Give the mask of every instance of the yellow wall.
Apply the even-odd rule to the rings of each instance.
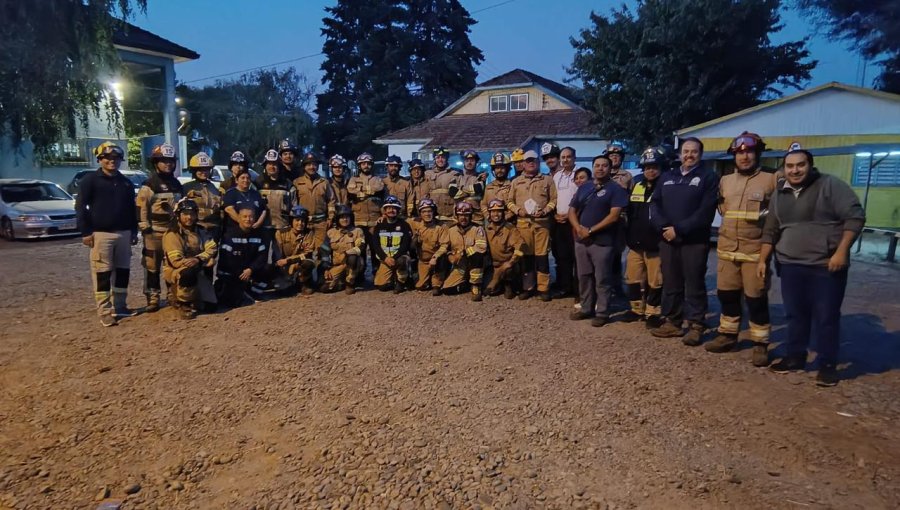
[[[489,107],[490,103],[490,96],[495,95],[503,95],[529,93],[529,111],[557,110],[564,109],[570,109],[570,106],[557,99],[556,97],[546,94],[540,89],[536,87],[525,87],[523,88],[517,88],[490,90],[481,92],[457,109],[450,115],[456,115],[479,114],[490,113]]]
[[[831,136],[767,137],[763,134],[768,150],[787,150],[791,143],[798,142],[806,149],[849,146],[860,144],[897,143],[900,147],[900,135],[853,135]],[[900,187],[870,187],[866,210],[868,227],[900,228]],[[822,172],[837,176],[846,182],[851,183],[854,155],[842,155],[840,156],[824,156],[815,158],[815,166]],[[727,150],[732,138],[708,138],[703,140],[705,150],[709,152]],[[862,201],[865,191],[865,187],[853,187]],[[781,161],[764,160],[766,166],[774,166]]]

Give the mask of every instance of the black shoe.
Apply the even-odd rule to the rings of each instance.
[[[606,325],[608,321],[608,318],[603,316],[596,316],[592,319],[591,324],[591,326],[596,327],[602,327]]]
[[[579,320],[584,320],[593,317],[593,314],[581,311],[582,310],[577,310],[572,312],[569,316],[570,320],[578,321]]]
[[[518,296],[518,300],[527,300],[533,296],[534,292],[533,290],[524,290],[526,291],[522,291]]]
[[[823,365],[819,370],[816,377],[816,384],[821,387],[831,387],[837,385],[840,379],[836,367],[833,365]]]
[[[549,302],[553,299],[549,291],[547,292],[541,292],[539,296],[541,301],[545,302]]]
[[[646,318],[646,327],[649,329],[655,329],[661,327],[664,322],[663,318],[657,315],[653,315]]]
[[[403,292],[404,291],[404,287],[402,283],[398,281],[398,282],[395,283],[393,291],[394,294],[399,294]]]
[[[632,323],[643,319],[643,316],[638,314],[631,310],[627,310],[619,319],[621,322]]]
[[[344,289],[345,294],[350,295],[354,294],[356,291],[355,287],[351,284],[347,284]]]
[[[442,294],[442,290],[441,287],[434,287],[432,290],[432,296],[439,296]]]
[[[506,284],[503,293],[505,298],[509,300],[514,299],[516,296],[516,292],[512,285],[510,284]]]
[[[772,372],[784,374],[803,370],[805,367],[805,359],[797,357],[786,357],[768,367]]]

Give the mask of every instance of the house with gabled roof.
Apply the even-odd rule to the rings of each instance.
[[[406,160],[416,157],[426,160],[431,159],[432,149],[444,147],[454,152],[471,149],[481,152],[483,165],[494,151],[510,152],[517,148],[538,151],[541,144],[547,140],[575,148],[580,165],[603,151],[608,141],[591,126],[591,114],[581,107],[574,90],[562,84],[522,69],[516,69],[481,83],[431,119],[381,136],[373,142],[388,146],[388,154],[395,154]]]

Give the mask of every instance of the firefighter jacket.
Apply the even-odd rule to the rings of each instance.
[[[392,223],[386,221],[376,224],[373,230],[373,234],[376,244],[374,250],[378,259],[382,261],[389,257],[396,257],[408,255],[412,240],[412,232],[408,223],[402,220],[397,220]]]
[[[338,179],[338,178],[333,177],[328,179],[335,197],[335,205],[350,205],[349,196],[347,188],[348,182],[347,178]]]
[[[198,224],[211,232],[215,232],[221,229],[222,223],[222,210],[223,198],[219,189],[209,180],[202,181],[198,180],[194,180],[184,184],[183,189],[186,197],[192,199],[198,206]]]
[[[335,196],[330,184],[325,178],[317,174],[313,174],[311,178],[309,175],[303,175],[294,180],[293,183],[296,190],[296,203],[300,205],[310,212],[310,223],[318,223],[326,220],[330,220],[329,211],[334,211]]]
[[[162,174],[153,172],[151,176],[143,185],[137,194],[138,224],[140,231],[147,234],[152,232],[162,234],[167,231],[173,218],[174,209],[176,204],[183,196],[183,189],[181,184],[172,173]]]
[[[719,228],[717,253],[720,260],[726,260],[744,262],[758,262],[761,245],[761,239],[770,200],[777,186],[777,178],[775,174],[757,169],[750,173],[735,172],[721,178],[719,185],[719,197],[718,210],[722,217],[722,222]]]
[[[455,221],[454,212],[455,204],[455,200],[449,193],[450,186],[456,184],[461,175],[448,167],[442,170],[436,168],[429,170],[425,173],[425,179],[431,183],[431,189],[430,196],[437,206],[437,219],[440,221]]]
[[[421,200],[425,198],[430,198],[433,182],[427,179],[423,177],[423,178],[417,181],[411,179],[410,183],[412,190],[412,199],[413,207],[411,216],[418,216],[418,205]]]
[[[626,209],[627,220],[626,243],[630,249],[652,252],[659,252],[659,245],[662,239],[661,232],[651,221],[650,214],[652,197],[655,186],[659,181],[658,179],[652,183],[648,183],[641,177],[636,180],[630,194],[629,203]]]
[[[454,255],[469,256],[473,255],[477,253],[483,254],[487,253],[487,241],[485,231],[483,227],[479,225],[471,224],[464,228],[457,225],[448,228],[449,253]]]
[[[489,223],[486,229],[486,235],[493,266],[497,267],[507,262],[516,263],[523,255],[524,240],[518,230],[511,224],[505,221],[499,224]]]
[[[512,181],[508,179],[502,181],[494,180],[485,187],[484,195],[481,208],[482,213],[485,218],[489,217],[487,207],[491,200],[496,199],[503,200],[505,204],[509,205]],[[508,208],[505,214],[505,220],[510,221],[516,217]]]
[[[186,259],[197,258],[203,267],[213,267],[218,247],[216,243],[203,227],[196,227],[189,229],[176,225],[163,235],[162,244],[164,255],[164,271],[166,275],[182,267]],[[172,280],[167,277],[167,282]]]
[[[539,173],[530,177],[524,174],[517,176],[512,182],[509,201],[507,206],[510,211],[517,214],[521,208],[530,215],[542,210],[546,212],[544,216],[530,220],[548,229],[553,221],[557,198],[557,191],[552,179],[549,175]]]
[[[381,215],[381,207],[384,197],[384,183],[382,179],[371,174],[362,173],[349,179],[347,189],[354,215],[354,223],[359,226],[366,227],[374,226]]]
[[[343,266],[346,262],[347,256],[354,255],[360,256],[365,251],[365,239],[363,231],[359,228],[354,226],[345,229],[337,227],[331,228],[327,231],[325,240],[320,249],[320,259],[328,265],[332,267]]]
[[[296,272],[299,263],[308,260],[315,261],[319,248],[319,244],[315,235],[312,229],[307,229],[298,233],[291,228],[278,231],[275,232],[275,242],[273,248],[273,261],[287,259],[287,264],[285,268],[289,275]]]
[[[295,190],[291,183],[279,173],[277,178],[273,179],[266,175],[260,176],[256,184],[258,191],[265,201],[271,225],[277,230],[290,227],[291,224],[289,216],[292,204],[296,201],[295,194]]]
[[[400,216],[405,217],[412,216],[412,212],[415,207],[411,184],[409,180],[399,176],[395,178],[387,175],[383,180],[384,184],[385,194],[394,196],[401,201],[401,211]]]
[[[620,169],[611,171],[610,175],[610,179],[618,184],[627,191],[630,191],[634,185],[634,178],[632,174],[628,171],[620,168]]]
[[[426,223],[420,219],[414,219],[409,221],[410,226],[413,234],[413,244],[415,248],[418,260],[422,262],[428,262],[434,257],[440,257],[447,253],[449,240],[448,233],[448,228],[444,225],[435,221],[430,223]]]

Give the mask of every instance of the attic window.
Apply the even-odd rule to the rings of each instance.
[[[509,111],[528,111],[528,96],[527,92],[522,94],[513,94],[509,96]]]
[[[503,112],[508,111],[508,96],[504,95],[490,96],[490,112]]]

